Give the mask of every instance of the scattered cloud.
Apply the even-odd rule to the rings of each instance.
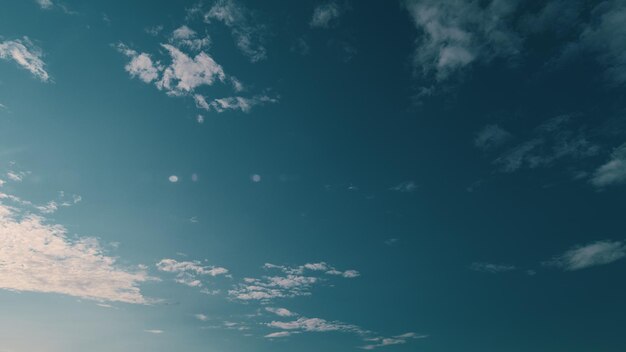
[[[214,4],[204,15],[204,22],[209,23],[212,21],[217,21],[222,23],[229,28],[237,46],[242,53],[248,57],[251,62],[257,62],[263,60],[267,57],[266,48],[263,46],[265,29],[254,20],[252,12],[239,3],[234,0],[217,0]]]
[[[23,37],[22,39],[0,42],[0,59],[11,60],[15,61],[19,65],[30,72],[36,77],[44,82],[48,82],[51,78],[45,68],[45,64],[42,59],[43,54],[40,48],[34,45],[28,37]]]
[[[326,3],[318,6],[314,9],[312,17],[309,24],[313,28],[327,28],[340,17],[341,13],[341,9],[337,3],[333,1]]]
[[[302,317],[295,320],[287,322],[277,321],[273,321],[267,324],[267,326],[277,329],[300,332],[328,332],[332,331],[349,332],[360,334],[366,333],[367,332],[357,326],[336,321],[329,321],[318,318],[310,318]]]
[[[474,145],[478,148],[482,150],[487,150],[495,148],[500,146],[512,138],[511,134],[497,125],[485,125],[476,135],[474,141]]]
[[[203,266],[200,261],[178,261],[174,259],[169,259],[167,258],[160,261],[156,264],[157,269],[164,272],[175,273],[176,277],[175,281],[182,284],[193,287],[201,287],[202,283],[198,276],[210,276],[212,277],[229,274],[227,268],[212,266]]]
[[[365,339],[370,343],[359,348],[367,350],[372,350],[380,347],[384,347],[393,345],[404,344],[409,340],[414,339],[420,339],[427,338],[429,335],[423,335],[412,332],[409,332],[404,334],[398,335],[391,337],[381,337],[369,338]]]
[[[174,175],[172,175],[168,177],[168,181],[172,183],[177,183],[179,180],[178,176]]]
[[[609,264],[625,257],[626,255],[626,244],[620,241],[612,241],[606,240],[596,242],[582,246],[578,246],[573,248],[545,263],[546,265],[559,267],[567,271],[573,271],[587,268],[595,266]]]
[[[597,187],[603,187],[622,183],[626,182],[626,142],[613,151],[608,162],[605,163],[596,170],[591,178],[591,183]]]
[[[128,303],[145,304],[150,302],[141,293],[139,286],[143,282],[154,280],[146,272],[146,268],[142,266],[134,268],[124,268],[118,264],[116,258],[107,255],[98,240],[92,237],[68,237],[66,228],[61,225],[51,223],[44,217],[32,214],[16,207],[3,204],[4,195],[0,200],[0,288],[17,291],[25,291],[63,294],[98,301],[116,301]]]
[[[281,332],[276,332],[268,334],[263,337],[271,339],[274,338],[278,338],[287,337],[291,335],[292,333],[288,331],[279,331]]]
[[[594,156],[601,150],[599,146],[589,141],[583,130],[573,130],[568,127],[571,120],[570,116],[566,115],[561,115],[547,121],[535,129],[529,139],[517,145],[503,154],[493,162],[500,166],[503,172],[513,172],[524,167],[533,168],[552,166],[555,161],[565,158],[578,159]]]
[[[209,317],[207,315],[203,314],[195,314],[194,317],[199,320],[202,321],[208,321],[209,319]]]
[[[470,265],[470,269],[476,271],[480,272],[493,273],[491,274],[506,272],[516,270],[516,267],[511,265],[496,264],[475,262]]]
[[[257,301],[268,302],[277,298],[289,298],[299,296],[310,296],[312,286],[319,284],[326,280],[319,274],[325,274],[331,276],[340,276],[346,278],[355,278],[360,275],[358,271],[352,270],[340,271],[324,262],[319,263],[310,263],[296,267],[281,266],[272,264],[265,264],[264,269],[271,271],[279,271],[283,275],[265,276],[258,278],[244,278],[242,282],[238,284],[228,292],[229,296],[234,299],[244,301]]]

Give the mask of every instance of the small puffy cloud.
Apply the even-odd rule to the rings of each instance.
[[[587,268],[595,266],[609,264],[625,257],[626,255],[626,244],[620,241],[610,241],[609,240],[596,242],[582,246],[578,246],[573,248],[545,263],[546,265],[559,267],[567,271],[573,271]]]
[[[201,287],[202,283],[198,276],[210,276],[212,277],[229,274],[227,268],[212,266],[204,266],[198,261],[178,261],[174,259],[165,258],[158,262],[156,266],[159,271],[167,272],[176,274],[176,282],[192,287]]]
[[[488,263],[483,263],[475,262],[470,265],[470,269],[474,271],[490,273],[494,274],[516,270],[516,267],[511,265],[496,264]]]
[[[250,11],[235,0],[218,0],[204,15],[204,21],[208,23],[215,21],[221,22],[229,28],[237,46],[242,53],[248,57],[251,62],[257,62],[263,60],[267,57],[266,49],[263,44],[264,40],[264,30],[263,26],[256,24]]]
[[[336,2],[331,2],[317,6],[314,10],[312,17],[309,24],[313,28],[328,28],[332,22],[336,20],[341,14],[341,10],[339,6]]]
[[[180,95],[191,92],[196,88],[202,85],[210,86],[217,80],[224,82],[226,78],[223,68],[207,54],[202,52],[192,58],[173,46],[168,44],[162,44],[162,47],[166,49],[172,58],[172,64],[164,69],[161,80],[157,82],[157,87],[164,90],[171,95]]]
[[[250,180],[255,183],[257,183],[261,182],[262,178],[261,175],[257,174],[253,174],[250,176]]]
[[[284,308],[279,308],[267,307],[264,309],[269,312],[277,315],[283,317],[288,317],[295,316],[296,314]]]
[[[51,0],[36,0],[37,4],[43,9],[48,9],[52,8],[53,4]]]
[[[124,268],[117,264],[116,258],[107,255],[97,239],[90,237],[68,237],[66,228],[61,225],[50,223],[46,218],[28,213],[11,206],[0,203],[0,288],[11,290],[63,294],[98,301],[114,301],[139,304],[150,303],[141,293],[139,284],[153,279],[146,272],[144,267],[132,268]]]
[[[478,148],[482,150],[487,150],[492,149],[498,147],[506,142],[511,138],[511,134],[497,125],[485,125],[476,135],[474,141],[474,145]]]
[[[199,320],[202,321],[206,321],[210,318],[207,315],[203,314],[195,314],[194,317]]]
[[[145,53],[139,53],[125,45],[121,43],[117,45],[118,51],[131,58],[131,61],[125,66],[125,70],[133,77],[139,77],[144,83],[150,83],[158,79],[160,72],[164,69],[158,62],[154,62],[149,54]]]
[[[169,182],[174,183],[178,182],[179,179],[178,176],[174,175],[172,175],[168,177]]]
[[[24,37],[22,39],[0,42],[0,59],[12,60],[22,67],[30,72],[36,77],[45,82],[49,81],[50,77],[48,73],[45,69],[45,64],[42,59],[42,51],[30,41],[29,37]]]
[[[591,179],[592,184],[597,187],[602,187],[624,183],[626,182],[626,142],[613,151],[609,160],[595,171]]]

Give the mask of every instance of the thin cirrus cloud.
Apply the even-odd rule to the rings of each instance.
[[[312,17],[309,24],[313,28],[327,28],[340,17],[341,13],[341,9],[336,2],[329,2],[318,6],[314,9]]]
[[[497,264],[489,263],[475,262],[470,265],[470,269],[474,271],[490,273],[494,274],[497,273],[501,273],[516,270],[516,267],[511,265]]]
[[[596,155],[600,152],[600,147],[589,139],[583,130],[571,128],[572,117],[568,115],[561,115],[548,120],[533,130],[528,139],[518,144],[505,152],[494,160],[494,164],[499,165],[501,172],[513,172],[523,168],[535,168],[552,166],[555,162],[565,159],[576,160],[591,157]]]
[[[369,338],[365,340],[370,343],[359,348],[366,350],[372,350],[380,347],[384,347],[393,345],[406,344],[409,340],[414,339],[420,339],[427,338],[429,335],[418,334],[413,332],[409,332],[404,334],[398,335],[391,337],[379,337]]]
[[[156,266],[159,271],[177,274],[176,275],[175,281],[182,284],[193,287],[201,287],[203,284],[199,277],[206,276],[214,277],[228,274],[228,269],[222,267],[210,266],[205,266],[199,261],[178,261],[174,259],[165,258],[158,262]]]
[[[70,238],[67,234],[67,229],[61,225],[52,223],[44,217],[20,208],[29,201],[20,201],[17,197],[0,194],[0,288],[10,290],[62,294],[97,301],[113,301],[137,304],[147,304],[152,301],[142,295],[139,285],[147,281],[156,280],[148,275],[144,266],[125,268],[118,264],[116,258],[107,255],[98,240],[92,237]],[[15,203],[11,206],[3,203],[8,200]]]
[[[590,181],[595,187],[603,187],[620,184],[626,182],[626,142],[613,151],[609,160],[595,171]]]
[[[307,296],[311,295],[311,288],[325,281],[323,276],[338,276],[346,278],[355,278],[361,275],[357,270],[350,270],[340,271],[324,262],[317,263],[308,263],[302,266],[294,267],[276,265],[268,263],[264,265],[264,269],[273,272],[279,271],[278,275],[266,275],[259,278],[244,278],[242,282],[238,284],[232,289],[228,291],[229,296],[234,300],[245,301],[254,301],[269,302],[274,299],[279,298],[290,298],[300,296]]]
[[[589,268],[596,266],[609,264],[626,257],[626,244],[621,241],[613,241],[606,240],[599,241],[585,245],[575,247],[555,257],[551,260],[543,264],[545,265],[558,267],[568,271],[572,271]]]
[[[22,39],[19,39],[0,42],[0,59],[8,60],[12,60],[20,66],[28,71],[43,82],[47,82],[50,80],[50,76],[46,70],[44,61],[42,60],[43,54],[40,48],[33,44],[31,40],[27,37],[23,37]]]
[[[474,145],[478,148],[482,150],[487,150],[495,148],[500,146],[510,140],[512,136],[511,134],[499,126],[495,124],[490,124],[483,127],[476,135],[474,141]]]

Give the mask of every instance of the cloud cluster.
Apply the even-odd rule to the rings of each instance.
[[[175,273],[176,277],[175,281],[182,284],[193,287],[201,287],[203,282],[197,277],[204,276],[209,276],[213,277],[228,274],[228,270],[222,267],[208,266],[203,266],[201,262],[197,261],[177,261],[174,259],[169,259],[167,258],[160,261],[156,264],[157,269],[164,272]]]
[[[45,68],[45,64],[42,59],[42,51],[30,41],[29,37],[23,37],[22,39],[0,42],[0,59],[12,60],[22,67],[30,72],[41,81],[46,82],[50,80],[50,77]]]
[[[253,107],[270,103],[274,103],[278,102],[278,98],[273,98],[266,95],[257,95],[249,98],[245,97],[237,96],[221,98],[218,98],[208,102],[205,97],[199,94],[195,94],[194,99],[197,107],[201,109],[214,111],[220,113],[229,110],[237,110],[246,113],[250,112]]]
[[[18,291],[56,293],[100,301],[113,301],[142,304],[149,303],[140,291],[139,284],[153,279],[146,272],[146,268],[142,266],[134,268],[124,268],[117,264],[117,259],[106,255],[98,240],[92,237],[68,237],[66,228],[58,224],[53,224],[43,217],[26,212],[16,207],[5,205],[0,198],[0,288]]]
[[[211,44],[211,40],[210,36],[206,35],[203,37],[199,37],[196,32],[187,26],[183,25],[173,31],[169,41],[173,44],[179,47],[185,47],[193,51],[198,51],[209,48]]]
[[[367,350],[372,350],[381,347],[392,346],[390,345],[406,344],[408,340],[415,339],[420,339],[427,338],[429,335],[423,335],[412,332],[409,332],[404,334],[398,335],[391,337],[377,337],[365,339],[370,343],[359,348]]]
[[[476,271],[490,273],[498,273],[516,270],[516,267],[511,265],[496,264],[475,262],[470,265],[470,269]]]
[[[320,273],[331,276],[340,276],[346,278],[354,278],[360,275],[358,271],[352,270],[340,271],[324,262],[318,263],[310,263],[296,267],[290,267],[271,264],[265,264],[264,269],[272,271],[279,271],[283,275],[277,275],[271,276],[267,275],[260,278],[244,278],[243,282],[238,284],[228,292],[230,297],[237,300],[248,301],[256,300],[254,301],[268,302],[277,298],[287,298],[299,296],[307,296],[311,294],[311,287],[324,281],[324,278],[319,275]]]

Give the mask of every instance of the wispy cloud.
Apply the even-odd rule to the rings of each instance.
[[[619,184],[626,182],[626,142],[613,151],[609,160],[595,171],[591,179],[592,184],[597,187],[602,187]]]
[[[45,82],[49,81],[50,77],[45,68],[45,64],[42,59],[43,55],[41,49],[34,45],[28,37],[23,37],[22,39],[0,42],[0,59],[12,60],[25,69],[32,73],[36,77]]]
[[[341,13],[341,8],[336,2],[332,1],[318,6],[314,9],[312,17],[309,24],[313,28],[327,28],[340,17]]]
[[[507,151],[495,160],[494,163],[500,166],[503,172],[513,172],[524,167],[532,168],[552,166],[556,161],[567,158],[572,159],[579,159],[594,156],[600,151],[600,147],[589,140],[583,130],[575,130],[570,128],[571,117],[567,115],[562,115],[548,120],[535,129],[532,133],[529,139],[520,143]]]
[[[221,22],[229,28],[237,46],[242,53],[248,57],[251,62],[257,62],[265,59],[267,56],[266,48],[263,44],[265,31],[262,25],[258,24],[250,10],[234,0],[217,0],[214,4],[204,15],[204,21],[208,23],[215,21]]]
[[[219,113],[230,110],[238,110],[247,113],[251,111],[254,106],[262,105],[270,103],[274,103],[278,102],[278,98],[273,98],[266,95],[259,95],[249,98],[238,96],[215,99],[209,102],[200,94],[195,94],[194,98],[197,107],[206,110],[212,110]]]
[[[179,47],[185,47],[191,50],[195,51],[199,51],[204,49],[208,49],[211,44],[211,39],[209,35],[206,35],[200,38],[197,33],[186,25],[182,25],[173,31],[169,42]]]
[[[212,277],[229,274],[227,268],[212,266],[203,266],[200,261],[178,261],[174,259],[166,259],[168,258],[160,260],[156,265],[158,270],[164,272],[175,273],[176,277],[175,281],[182,284],[193,287],[201,287],[202,283],[198,276],[210,276]]]
[[[506,272],[516,270],[516,267],[511,265],[498,264],[475,262],[470,265],[470,269],[476,271],[480,272],[493,273],[491,274]]]
[[[511,16],[515,13],[518,1],[481,1],[431,0],[406,0],[405,5],[419,33],[413,58],[415,73],[420,76],[433,77],[439,82],[445,81],[455,74],[476,63],[487,63],[498,57],[508,58],[516,55],[520,52],[521,39],[509,26]],[[422,87],[422,94],[427,94],[436,87]]]
[[[36,3],[43,9],[48,9],[52,8],[53,4],[54,3],[50,0],[36,0]]]
[[[70,238],[65,227],[59,224],[53,224],[44,217],[31,214],[16,207],[3,204],[0,198],[0,288],[18,291],[26,291],[62,294],[99,301],[114,301],[143,304],[150,302],[141,293],[139,286],[142,282],[153,280],[146,272],[146,267],[124,268],[117,264],[116,258],[107,255],[97,239],[92,237],[82,237]]]
[[[420,339],[427,338],[429,335],[423,335],[412,332],[409,332],[404,334],[398,335],[391,337],[378,337],[365,339],[370,343],[359,348],[367,350],[372,350],[381,347],[392,346],[390,345],[406,344],[408,340],[415,339]]]
[[[290,317],[296,315],[296,313],[294,313],[284,308],[280,308],[266,307],[265,310],[269,312],[277,315],[283,317]]]
[[[267,326],[277,329],[300,332],[328,332],[332,331],[349,332],[360,334],[366,333],[367,332],[357,326],[336,321],[329,321],[318,318],[310,318],[302,317],[295,320],[286,322],[278,321],[273,321],[267,324]]]
[[[155,329],[148,329],[144,330],[144,332],[152,334],[163,334],[164,332],[163,330]]]
[[[568,271],[573,271],[611,263],[623,258],[626,256],[626,244],[620,241],[610,241],[606,240],[596,242],[582,246],[578,246],[573,248],[545,263],[546,265],[559,267]]]
[[[491,124],[483,127],[476,135],[474,141],[474,145],[478,148],[482,150],[487,150],[492,149],[498,147],[508,141],[512,137],[511,134],[497,125]]]
[[[413,181],[404,181],[406,182],[402,182],[399,184],[390,188],[390,190],[398,192],[407,193],[411,193],[416,191],[418,187],[416,183]]]

